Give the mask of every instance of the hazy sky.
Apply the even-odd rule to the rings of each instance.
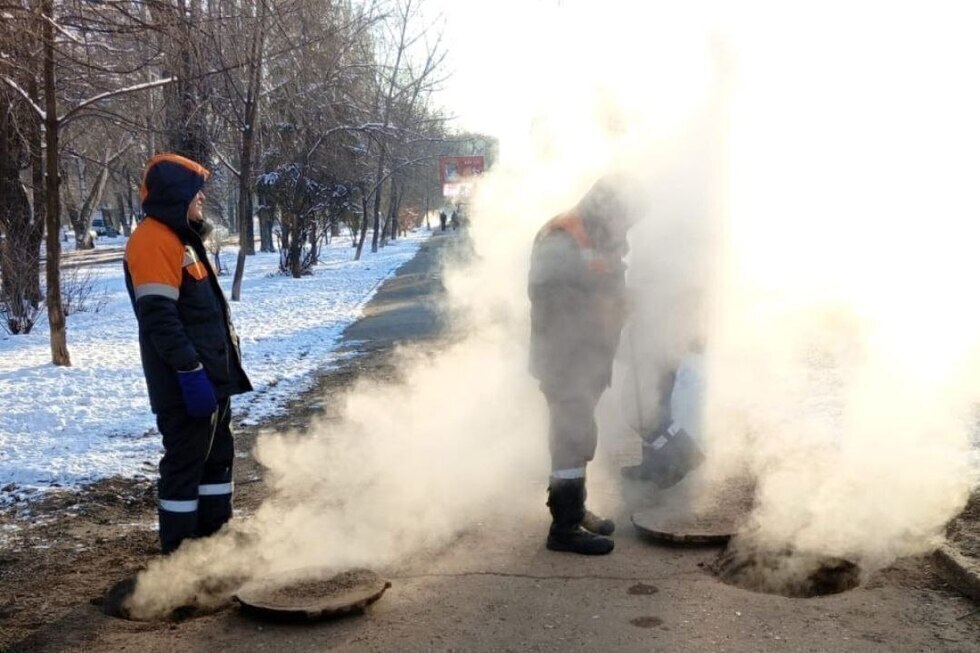
[[[495,0],[491,2],[467,0],[426,0],[423,11],[430,20],[441,14],[445,27],[445,45],[449,52],[446,65],[452,73],[440,98],[449,111],[458,116],[458,126],[500,136],[504,144],[525,142],[532,124],[544,120],[561,122],[588,105],[591,112],[599,95],[627,111],[643,106],[647,115],[652,107],[675,110],[687,104],[675,100],[689,91],[698,92],[704,88],[706,46],[705,13],[699,3],[566,0]],[[666,101],[658,92],[665,87],[673,89]]]

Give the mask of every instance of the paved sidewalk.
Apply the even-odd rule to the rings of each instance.
[[[398,343],[424,340],[438,337],[445,326],[440,314],[439,305],[443,292],[441,269],[442,260],[447,251],[459,246],[458,239],[435,232],[433,236],[421,245],[415,257],[401,266],[392,277],[385,281],[364,310],[362,317],[344,331],[340,350],[345,351],[359,351],[388,348]]]

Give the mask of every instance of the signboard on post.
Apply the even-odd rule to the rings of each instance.
[[[442,184],[444,197],[451,198],[457,198],[469,195],[476,180],[484,171],[485,160],[483,155],[473,155],[469,156],[445,156],[439,157],[439,166],[440,180]]]

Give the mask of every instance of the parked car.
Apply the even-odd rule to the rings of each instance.
[[[92,219],[91,229],[97,237],[116,237],[119,235],[115,228],[101,216],[97,216]]]

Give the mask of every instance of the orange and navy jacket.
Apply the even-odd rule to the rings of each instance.
[[[577,383],[590,388],[604,388],[610,382],[613,359],[626,314],[625,267],[621,260],[596,248],[582,218],[574,210],[551,219],[538,231],[532,252],[528,292],[531,303],[531,371],[551,392],[578,391]]]
[[[251,390],[251,385],[242,367],[239,340],[230,319],[229,308],[210,264],[201,237],[202,227],[187,221],[187,208],[208,177],[208,171],[192,160],[173,154],[160,154],[148,162],[141,189],[141,196],[145,218],[134,231],[127,244],[124,260],[126,284],[138,321],[141,357],[152,410],[157,413],[182,405],[182,398],[176,374],[203,365],[214,386],[219,399]]]
[[[577,212],[571,211],[552,218],[540,229],[536,237],[537,242],[557,231],[561,231],[571,236],[579,248],[583,260],[590,271],[596,274],[609,274],[614,267],[594,248],[592,239],[588,232],[582,219]]]

